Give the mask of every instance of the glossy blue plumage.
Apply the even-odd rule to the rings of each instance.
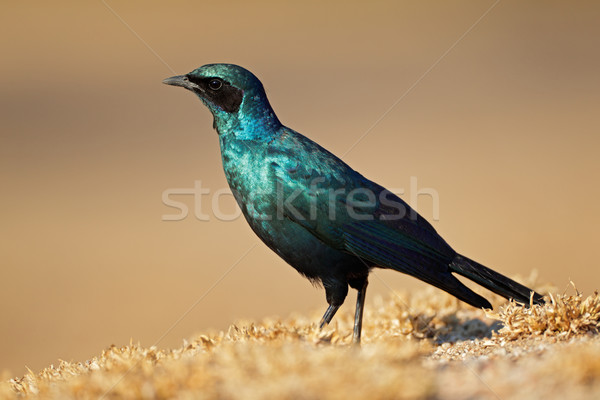
[[[196,93],[214,115],[214,126],[218,133],[225,176],[246,219],[256,234],[275,252],[302,274],[312,280],[323,284],[330,307],[323,320],[327,324],[346,297],[349,285],[359,291],[355,337],[359,339],[362,308],[369,270],[374,267],[388,268],[409,274],[438,287],[477,307],[490,307],[489,302],[469,289],[453,276],[452,272],[459,273],[504,296],[526,302],[529,298],[529,289],[455,252],[437,233],[432,226],[399,198],[379,185],[365,178],[337,157],[306,137],[282,125],[269,104],[261,82],[250,72],[238,66],[227,64],[211,64],[199,68],[186,75],[167,79],[165,83],[184,87]]]

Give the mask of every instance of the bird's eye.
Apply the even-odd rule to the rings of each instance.
[[[210,89],[215,91],[220,89],[222,87],[223,83],[221,80],[217,79],[213,79],[209,81],[208,85]]]

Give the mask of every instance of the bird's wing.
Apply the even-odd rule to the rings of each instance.
[[[451,274],[448,265],[456,254],[436,232],[406,217],[394,221],[377,219],[381,206],[364,207],[362,215],[370,213],[374,218],[367,220],[358,220],[349,216],[345,209],[345,203],[341,197],[332,201],[327,191],[341,189],[340,184],[352,184],[351,180],[342,181],[337,179],[331,181],[333,186],[326,190],[325,186],[313,185],[313,189],[307,189],[307,183],[304,179],[292,178],[287,171],[278,170],[281,182],[288,192],[297,194],[290,206],[283,208],[283,215],[293,223],[301,225],[324,243],[362,259],[367,267],[377,266],[396,270],[408,274],[451,293],[468,302],[472,302],[472,293],[466,288]],[[316,218],[310,218],[311,210],[316,210]],[[335,218],[330,218],[332,209],[336,214]]]
[[[378,221],[366,221],[346,224],[342,227],[343,233],[345,250],[359,257],[370,264],[406,273],[439,287],[446,281],[449,274],[448,265],[452,258],[446,247],[439,248],[433,247],[430,240],[424,240],[388,226]]]
[[[290,220],[303,226],[328,245],[352,253],[374,264],[412,274],[417,274],[416,268],[423,266],[447,265],[456,254],[427,221],[422,218],[403,201],[388,190],[363,177],[338,158],[310,140],[292,131],[281,146],[272,147],[269,158],[283,203],[283,215]]]
[[[283,217],[303,227],[327,245],[362,259],[368,267],[377,266],[396,270],[408,274],[437,287],[476,307],[491,308],[490,302],[467,287],[451,273],[456,272],[500,293],[496,287],[477,278],[482,271],[480,266],[475,273],[459,263],[460,257],[441,237],[430,224],[393,193],[360,175],[335,156],[308,139],[289,130],[268,152],[266,158],[270,165],[270,176],[274,177],[283,198],[290,200],[281,210]],[[500,294],[508,297],[514,295],[505,291]],[[341,191],[340,197],[334,194]]]
[[[489,302],[472,291],[453,276],[449,266],[457,254],[437,233],[433,227],[393,193],[360,175],[336,157],[300,134],[284,136],[283,146],[273,146],[265,157],[270,164],[270,175],[276,179],[278,198],[284,199],[278,206],[284,218],[303,227],[327,245],[362,259],[368,267],[377,266],[396,270],[408,274],[448,292],[468,303],[477,307],[490,307]],[[356,196],[350,196],[351,191],[358,191]],[[349,202],[352,206],[353,214],[348,210]],[[369,193],[375,194],[375,200],[369,197]]]

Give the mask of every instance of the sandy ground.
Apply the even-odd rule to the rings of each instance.
[[[241,321],[224,332],[196,335],[174,349],[162,349],[131,343],[125,346],[111,346],[92,359],[77,363],[63,362],[18,378],[4,376],[0,385],[0,398],[121,398],[318,399],[368,398],[373,399],[456,399],[460,398],[499,399],[600,398],[600,340],[597,335],[600,316],[600,298],[597,293],[584,299],[580,293],[547,295],[547,305],[528,308],[493,297],[496,313],[474,309],[437,290],[431,289],[409,295],[397,293],[386,299],[381,298],[366,310],[363,343],[360,348],[351,345],[352,314],[343,313],[335,318],[335,323],[322,331],[316,328],[317,314],[310,316],[291,316],[285,320]]]

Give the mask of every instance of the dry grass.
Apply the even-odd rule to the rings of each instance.
[[[515,303],[511,303],[501,308],[498,314],[488,312],[488,316],[502,321],[504,326],[498,333],[508,339],[522,338],[532,335],[557,336],[564,338],[587,333],[597,333],[600,326],[600,301],[597,290],[594,295],[584,299],[580,292],[570,296],[562,295],[557,296],[549,295],[550,303],[543,307],[532,307],[528,309],[524,309]]]
[[[196,336],[177,349],[165,350],[131,343],[127,346],[108,348],[99,356],[81,363],[61,362],[38,373],[31,372],[20,378],[5,377],[0,385],[0,398],[82,398],[281,399],[361,398],[376,399],[429,399],[484,398],[497,399],[600,398],[600,340],[597,335],[600,324],[600,298],[598,293],[586,298],[580,294],[547,296],[548,304],[527,309],[513,303],[504,303],[497,313],[487,312],[489,319],[484,318],[484,313],[463,304],[432,288],[412,295],[396,294],[387,299],[379,299],[366,311],[363,344],[360,349],[350,345],[352,314],[342,313],[333,325],[321,332],[316,327],[317,315],[234,325],[227,332]],[[502,302],[499,298],[493,298],[495,307]]]

